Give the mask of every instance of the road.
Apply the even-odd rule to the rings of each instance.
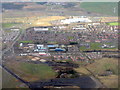
[[[45,86],[59,86],[57,87],[64,86],[79,86],[81,88],[103,88],[103,84],[102,86],[94,77],[86,76],[79,76],[81,77],[73,78],[57,78],[49,80],[45,82],[44,81],[42,82],[35,82],[31,83],[31,87],[34,88],[43,88]]]
[[[20,33],[19,35],[18,33],[18,37],[17,35],[15,40],[14,38],[14,40],[10,47],[9,47],[3,51],[2,50],[2,54],[3,54],[11,49],[16,42],[17,41],[20,39],[21,35],[23,35],[25,32],[25,30],[21,30]]]
[[[0,68],[4,69],[4,70],[13,76],[21,82],[28,86],[29,88],[30,86],[29,82],[27,82],[25,81],[13,72],[3,65],[0,64]]]
[[[84,88],[89,88],[98,87],[102,87],[102,86],[99,81],[98,81],[93,77],[82,77],[70,79],[57,79],[51,80],[47,82],[32,83],[27,82],[22,79],[17,75],[13,72],[4,66],[2,65],[0,65],[2,68],[13,76],[26,85],[30,88],[42,87],[46,85],[59,85],[57,86],[64,85],[62,86],[67,85],[74,85],[72,84],[77,85]],[[3,54],[11,49],[16,42],[17,41],[20,39],[21,35],[25,33],[25,30],[21,30],[21,33],[17,36],[15,40],[11,45],[9,48],[5,49],[2,53]],[[73,82],[74,81],[76,82]]]
[[[17,79],[21,82],[28,86],[30,89],[37,88],[43,88],[45,86],[78,86],[82,88],[104,88],[104,86],[98,81],[100,80],[98,80],[93,76],[82,76],[75,78],[57,78],[46,81],[34,82],[29,82],[25,81],[20,77],[6,67],[2,65],[0,65],[4,70],[11,74],[11,75]]]

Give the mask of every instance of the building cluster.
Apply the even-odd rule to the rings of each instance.
[[[113,48],[117,46],[118,40],[118,26],[113,26],[107,25],[104,23],[105,24],[98,23],[94,23],[92,24],[88,24],[86,25],[82,24],[72,27],[73,28],[69,30],[69,32],[59,30],[58,28],[56,29],[53,27],[47,27],[51,29],[51,30],[44,28],[46,29],[41,29],[41,27],[32,28],[28,29],[26,32],[26,36],[24,37],[27,37],[22,39],[25,40],[31,40],[37,43],[46,44],[61,44],[66,45],[77,44],[77,47],[74,48],[76,48],[82,46],[86,46],[84,47],[90,48],[90,43],[99,43],[103,44],[101,46],[102,48],[106,48],[105,44],[108,48],[108,45],[105,43],[111,43],[112,41],[113,45],[110,45],[109,48]],[[37,28],[37,32],[36,29],[36,28]],[[74,32],[75,31],[77,32]]]
[[[73,17],[71,18],[70,18],[63,20],[60,21],[61,24],[67,24],[74,23],[78,23],[85,22],[83,23],[91,22],[93,21],[86,17]]]
[[[11,42],[15,41],[15,40],[18,36],[20,33],[20,29],[18,28],[9,28],[11,29],[2,30],[2,42],[6,44],[10,44]]]
[[[30,53],[35,52],[33,53],[38,53],[45,52],[43,53],[54,52],[64,52],[68,51],[68,47],[64,45],[53,44],[55,45],[51,44],[46,45],[44,44],[30,44],[24,43],[20,43],[19,45],[19,49],[20,49],[25,53]]]
[[[62,25],[38,27],[32,27],[27,29],[25,35],[19,40],[24,41],[33,41],[30,43],[19,42],[19,52],[21,56],[27,55],[27,56],[31,55],[36,57],[36,56],[43,59],[56,60],[67,60],[78,61],[82,61],[91,62],[91,60],[95,59],[102,58],[102,54],[100,53],[89,53],[81,52],[81,47],[89,48],[93,47],[97,47],[95,46],[91,46],[91,43],[97,43],[101,44],[98,46],[101,48],[113,48],[117,47],[118,41],[118,26],[112,26],[105,23],[96,22],[94,23],[93,21],[93,23],[88,20],[88,22],[86,23],[80,23],[76,20],[72,20],[76,22],[72,24],[69,23],[73,23],[72,22]],[[87,18],[85,17],[77,17],[80,18]],[[70,21],[74,18],[73,16]],[[45,58],[45,57],[49,57],[50,58]],[[111,43],[112,41],[112,45]]]
[[[29,61],[33,60],[31,61],[38,61],[42,62],[39,60],[44,59],[43,63],[45,61],[46,61],[46,58],[44,57],[50,57],[48,58],[47,59],[48,61],[55,60],[59,61],[60,60],[65,60],[78,61],[89,62],[87,63],[91,62],[92,59],[95,59],[102,58],[102,54],[100,53],[92,52],[94,53],[82,53],[78,51],[76,51],[77,50],[79,49],[77,47],[76,50],[75,49],[74,47],[76,46],[73,45],[64,46],[66,45],[60,45],[54,44],[56,45],[51,45],[35,44],[26,44],[20,43],[19,48],[19,50],[18,48],[20,54],[18,55],[23,56],[33,56],[36,58],[33,58]]]

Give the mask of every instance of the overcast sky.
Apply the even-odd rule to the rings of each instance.
[[[87,2],[119,2],[120,0],[0,0],[3,2],[32,2],[30,1],[35,2],[47,2],[45,1],[50,2],[82,2],[80,1]]]

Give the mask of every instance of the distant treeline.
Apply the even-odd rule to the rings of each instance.
[[[67,2],[64,6],[63,4],[64,8],[68,8],[76,6],[76,3],[70,2],[68,4]]]
[[[38,4],[43,5],[47,3],[48,2],[35,2]]]
[[[21,4],[9,3],[2,3],[2,8],[5,9],[22,9],[25,5],[26,4]]]

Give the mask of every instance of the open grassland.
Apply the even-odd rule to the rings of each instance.
[[[120,25],[120,23],[118,22],[113,22],[111,23],[107,23],[107,25],[116,26]]]
[[[89,75],[87,76],[91,75],[94,75],[97,79],[101,80],[99,81],[101,82],[106,86],[109,88],[117,88],[118,86],[118,59],[112,58],[101,58],[103,59],[95,60],[95,62],[86,66],[80,66],[79,68],[75,68],[76,71],[82,75]],[[102,74],[103,73],[107,70],[110,69],[111,70],[113,74],[112,75],[104,76],[100,76],[97,74]],[[80,63],[79,61],[78,63]]]
[[[57,20],[65,19],[67,17],[59,16],[50,16],[46,17],[40,18],[33,23],[33,25],[38,26],[52,26],[52,24],[50,22]]]
[[[18,41],[21,43],[33,43],[33,41]]]
[[[2,26],[5,27],[9,28],[10,27],[15,25],[14,22],[19,23],[23,23],[32,27],[33,26],[52,26],[51,22],[57,20],[59,20],[67,18],[68,17],[60,16],[47,16],[41,17],[43,16],[39,17],[35,17],[37,16],[33,17],[26,17],[12,18],[3,18],[3,22],[4,22]]]
[[[27,86],[22,83],[18,80],[12,76],[10,75],[12,74],[10,74],[4,70],[1,71],[2,75],[2,87],[5,88],[26,88],[27,90]]]
[[[25,63],[13,62],[15,63],[11,65],[11,64],[8,65],[10,69],[22,78],[23,80],[28,81],[35,81],[42,80],[46,80],[50,79],[55,78],[56,74],[52,69],[52,68],[45,64],[37,64]]]
[[[102,58],[104,59],[96,60],[95,63],[88,65],[87,68],[89,70],[93,73],[96,74],[100,74],[109,69],[114,73],[112,74],[118,75],[118,59],[112,58]]]
[[[116,2],[84,2],[80,4],[80,7],[85,9],[86,11],[93,12],[105,15],[109,15],[116,16],[118,15],[118,3]]]
[[[96,76],[103,84],[109,88],[117,88],[118,86],[118,59],[112,58],[104,58],[102,59],[101,59],[90,65],[89,65],[85,68],[88,68],[86,69],[92,72],[92,74],[96,75]],[[111,69],[109,70],[111,70],[113,74],[112,75],[104,76],[98,76],[98,74],[102,74],[103,73],[107,70]]]
[[[90,50],[117,50],[117,47],[111,48],[104,48],[100,47],[102,46],[102,43],[98,43],[96,42],[94,43],[90,43],[90,48],[86,48],[85,46],[81,46],[80,49],[81,51]],[[107,45],[111,45],[111,43],[106,43]]]
[[[42,21],[45,22],[53,21],[57,20],[66,19],[66,17],[62,16],[47,16],[49,17],[41,18],[40,19],[41,23]]]
[[[103,84],[109,88],[118,88],[118,76],[116,75],[112,75],[108,76],[98,76],[98,78]]]
[[[83,75],[91,75],[91,73],[84,67],[78,67],[80,68],[75,68],[75,70],[79,73]]]
[[[14,26],[21,24],[19,23],[2,23],[2,28],[9,28],[16,27]]]
[[[86,48],[85,46],[80,47],[80,50],[84,51],[85,50],[94,50],[103,49],[99,46],[103,45],[100,43],[90,43],[90,48]]]

